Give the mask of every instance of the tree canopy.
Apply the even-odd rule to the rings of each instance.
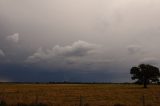
[[[140,64],[140,65],[136,67],[132,67],[130,71],[130,74],[133,76],[131,77],[133,81],[134,80],[137,79],[137,83],[139,83],[144,84],[144,88],[147,88],[147,84],[149,84],[151,82],[159,82],[160,73],[159,68],[158,68],[155,66],[154,66],[147,64]]]

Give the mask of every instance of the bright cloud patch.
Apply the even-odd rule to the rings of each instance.
[[[38,62],[42,60],[57,59],[64,58],[62,59],[71,58],[77,58],[86,56],[93,53],[98,46],[95,44],[91,44],[84,41],[78,41],[76,42],[75,42],[71,45],[65,46],[61,46],[57,45],[51,49],[46,50],[46,51],[41,48],[38,49],[37,52],[36,52],[31,56],[28,57],[26,61],[29,62],[33,63]]]
[[[15,34],[8,36],[7,35],[7,40],[13,42],[18,43],[19,41],[19,33],[15,33]]]

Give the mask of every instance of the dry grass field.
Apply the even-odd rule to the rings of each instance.
[[[40,103],[44,104],[48,106],[100,106],[150,106],[160,106],[160,86],[156,85],[152,85],[148,86],[148,89],[143,89],[142,86],[138,85],[126,84],[0,84],[0,99],[4,101],[10,106],[17,106],[18,103],[22,103],[19,106],[23,103],[23,104],[28,104],[23,106],[26,106],[30,104],[36,103]],[[143,94],[144,96],[144,102],[143,99]],[[145,102],[145,104],[142,103]]]

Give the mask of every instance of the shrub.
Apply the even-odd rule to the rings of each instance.
[[[114,104],[114,106],[126,106],[123,104],[121,104],[117,103],[119,104]]]
[[[7,106],[6,102],[2,100],[0,100],[0,106]]]

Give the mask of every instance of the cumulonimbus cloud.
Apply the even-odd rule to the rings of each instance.
[[[77,56],[77,58],[86,56],[93,53],[98,46],[99,45],[89,43],[84,41],[78,40],[80,41],[75,42],[71,45],[65,46],[61,46],[57,45],[55,46],[51,49],[46,50],[46,51],[41,48],[38,49],[33,55],[29,56],[26,60],[26,62],[33,63],[38,62],[44,60],[54,59],[58,59],[59,60],[61,58],[65,59],[68,58],[72,58],[70,57],[76,58]]]
[[[19,33],[14,33],[14,34],[6,37],[7,40],[12,42],[17,43],[19,42]]]
[[[5,54],[4,51],[0,49],[0,56],[3,56],[4,58]]]

